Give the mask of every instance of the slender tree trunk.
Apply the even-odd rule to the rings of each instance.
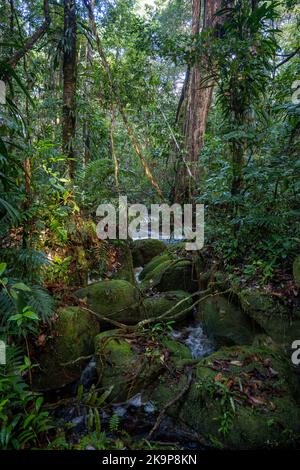
[[[64,44],[63,67],[63,106],[62,129],[62,144],[64,153],[68,159],[68,163],[69,175],[72,180],[74,177],[76,168],[75,153],[76,110],[76,70],[77,62],[76,43],[77,45],[76,34],[77,27],[76,20],[76,4],[75,0],[64,0]]]
[[[25,42],[22,48],[9,58],[7,61],[10,67],[15,68],[19,62],[33,47],[37,41],[43,37],[47,30],[51,22],[50,12],[49,5],[49,0],[43,0],[44,14],[44,21],[40,27],[36,29],[36,30]]]
[[[84,152],[83,159],[83,163],[85,167],[90,159],[90,152],[91,142],[90,127],[89,116],[87,112],[84,120],[83,127]],[[86,67],[91,68],[93,60],[93,53],[91,45],[89,41],[87,41],[86,50]],[[85,96],[88,101],[90,95],[92,82],[90,77],[88,73],[88,78],[86,79],[85,88]],[[90,1],[91,10],[94,11],[94,0]],[[92,30],[92,25],[89,17],[89,25]]]

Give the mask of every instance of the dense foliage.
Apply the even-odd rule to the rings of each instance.
[[[51,428],[48,412],[42,410],[43,397],[30,391],[36,340],[53,316],[59,298],[53,298],[53,284],[67,284],[74,273],[74,265],[84,269],[86,261],[79,250],[74,249],[79,239],[93,258],[95,248],[103,261],[107,255],[105,246],[95,247],[88,242],[94,235],[93,219],[98,205],[105,202],[114,202],[121,191],[132,202],[152,203],[160,201],[157,192],[146,174],[133,146],[116,97],[120,97],[132,132],[149,167],[166,200],[172,202],[178,169],[184,154],[184,117],[175,118],[186,69],[196,62],[210,66],[206,82],[214,81],[214,93],[205,135],[205,144],[199,156],[199,177],[192,201],[204,203],[206,210],[206,244],[212,254],[237,283],[257,283],[273,289],[284,289],[291,276],[293,259],[299,251],[300,235],[299,199],[300,187],[300,95],[299,90],[300,70],[299,39],[300,8],[297,1],[256,1],[238,0],[224,3],[218,15],[227,17],[219,30],[205,29],[195,37],[191,34],[191,2],[184,0],[158,0],[152,8],[134,0],[106,0],[93,2],[97,31],[110,71],[109,78],[84,1],[76,1],[76,106],[70,111],[76,121],[75,133],[70,140],[75,154],[75,176],[69,173],[70,159],[62,147],[63,71],[64,56],[71,48],[71,35],[64,28],[64,1],[50,0],[50,21],[45,31],[15,65],[9,59],[25,47],[29,38],[44,22],[44,1],[0,0],[0,79],[6,84],[6,103],[0,105],[0,334],[9,346],[10,367],[1,366],[0,387],[0,446],[4,448],[21,448],[46,445],[45,435]],[[101,433],[104,448],[107,438]]]

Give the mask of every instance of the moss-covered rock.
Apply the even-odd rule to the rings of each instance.
[[[170,315],[172,316],[186,309],[192,305],[192,300],[189,293],[182,291],[172,291],[168,292],[164,292],[154,296],[149,297],[144,300],[144,305],[146,312],[147,318],[157,317],[163,314],[172,308],[174,309]],[[176,304],[182,302],[175,308],[174,308]],[[190,313],[188,312],[186,316]]]
[[[40,358],[39,371],[34,380],[34,385],[36,389],[45,390],[59,388],[72,382],[79,379],[82,371],[89,359],[82,359],[94,352],[94,337],[100,332],[99,324],[93,315],[78,307],[68,307],[58,311],[58,318],[55,324],[51,342]],[[83,358],[73,364],[72,364],[77,358]]]
[[[273,351],[278,353],[282,352],[281,347],[274,341],[273,341],[271,337],[263,333],[260,333],[255,336],[253,340],[252,346],[259,348],[267,348]]]
[[[134,285],[136,284],[136,281],[134,273],[133,264],[132,254],[130,249],[127,243],[123,243],[118,249],[118,257],[119,269],[113,274],[112,278],[114,279],[125,280],[129,282]]]
[[[297,384],[291,372],[290,366],[282,357],[266,348],[244,347],[223,348],[204,359],[200,360],[194,374],[194,378],[189,390],[182,400],[172,406],[167,412],[174,418],[178,418],[202,436],[214,446],[236,449],[252,449],[270,447],[285,447],[293,444],[299,436],[300,430],[300,410],[296,400]],[[178,395],[187,382],[187,374],[182,374],[176,379],[166,375],[161,376],[157,385],[147,394],[147,398],[154,401],[158,409],[162,409],[165,404]]]
[[[124,280],[109,280],[95,283],[77,291],[76,294],[80,299],[85,299],[92,310],[101,315],[128,325],[135,324],[145,318],[140,297],[139,290],[129,282]],[[106,325],[104,321],[100,323]]]
[[[168,253],[164,253],[164,254],[156,256],[148,263],[146,265],[140,275],[140,279],[143,280],[149,273],[154,271],[159,265],[167,261],[171,261],[172,260],[172,256]]]
[[[300,412],[294,397],[296,384],[290,370],[289,364],[278,355],[267,349],[259,349],[250,347],[222,349],[199,362],[196,372],[196,376],[180,412],[180,417],[194,429],[213,443],[217,441],[228,448],[241,449],[286,446],[296,439],[300,431]]]
[[[300,287],[300,255],[298,255],[294,261],[293,266],[293,273],[294,279],[298,287]]]
[[[276,342],[285,348],[289,348],[292,342],[300,337],[300,320],[298,317],[292,318],[289,309],[277,300],[270,294],[264,291],[257,289],[245,289],[238,295],[243,309],[266,333]]]
[[[162,241],[154,239],[145,239],[143,240],[137,240],[132,243],[132,249],[133,263],[134,267],[145,266],[151,259],[160,254],[166,250],[166,245]]]
[[[160,373],[170,369],[175,362],[186,359],[190,359],[190,352],[185,346],[171,339],[165,339],[161,341],[154,342],[145,338],[143,342],[138,342],[135,336],[124,336],[120,330],[112,330],[98,334],[95,339],[95,346],[97,362],[97,369],[99,376],[99,381],[104,388],[114,387],[110,396],[114,400],[121,401],[125,400],[139,392],[143,391],[159,377]]]
[[[180,259],[176,260],[168,260],[161,263],[154,269],[147,274],[141,284],[141,288],[145,290],[154,287],[161,292],[169,291],[181,289],[188,292],[192,293],[196,291],[198,287],[198,283],[196,279],[196,275],[194,270],[192,261],[188,259]]]
[[[199,310],[197,314],[197,319],[200,319],[203,323],[206,334],[213,337],[219,345],[249,345],[252,343],[255,332],[254,327],[249,318],[238,306],[232,303],[224,296],[219,295],[213,297],[207,298],[199,304]]]

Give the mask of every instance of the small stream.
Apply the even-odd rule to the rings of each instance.
[[[138,393],[125,402],[110,404],[100,411],[100,415],[102,426],[105,430],[108,437],[118,438],[109,432],[109,420],[113,415],[117,415],[119,419],[119,428],[129,433],[134,440],[138,441],[146,437],[156,422],[157,417],[160,410],[156,409],[155,403],[148,401],[144,401],[142,393]],[[180,342],[189,348],[193,358],[198,359],[207,355],[214,351],[215,347],[214,343],[204,334],[202,324],[192,319],[174,330],[170,333],[170,337]],[[163,420],[155,436],[155,442],[162,442],[173,443],[186,450],[193,450],[202,449],[196,438],[189,428],[180,423],[180,425],[171,418],[166,416]],[[76,442],[79,436],[84,436],[88,431],[88,417],[87,408],[79,404],[64,407],[56,411],[55,415],[59,423],[71,423],[72,429],[70,440]],[[95,357],[93,357],[82,372],[80,379],[77,385],[82,384],[87,393],[91,386],[97,382],[96,365]],[[137,269],[136,273],[137,278],[141,270]],[[90,445],[89,449],[93,450]]]
[[[133,440],[138,441],[146,437],[155,424],[159,411],[151,401],[144,401],[140,392],[125,402],[109,404],[100,411],[101,425],[108,437],[117,438],[118,436],[109,431],[109,422],[112,416],[116,415],[119,419],[119,428],[129,433]],[[204,333],[201,323],[190,317],[190,319],[179,325],[169,333],[171,338],[178,341],[188,347],[194,359],[198,359],[212,353],[215,349],[215,345]],[[180,425],[171,418],[166,415],[155,435],[155,441],[158,442],[172,443],[186,450],[194,450],[202,448],[189,428],[180,423]],[[75,401],[55,410],[54,415],[58,425],[65,425],[69,423],[71,427],[69,441],[76,442],[80,436],[85,436],[88,432],[88,414],[87,407]],[[86,394],[92,385],[97,383],[96,362],[95,356],[93,357],[82,372],[80,379],[76,385],[75,383],[73,396],[76,392],[78,385],[82,384]],[[142,267],[137,267],[134,271],[136,282],[140,284],[140,275],[143,269]],[[93,450],[92,446],[87,446],[89,450]],[[170,244],[174,240],[168,240]]]

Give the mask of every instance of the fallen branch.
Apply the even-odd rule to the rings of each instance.
[[[129,330],[133,328],[128,325],[126,325],[115,320],[111,319],[92,310],[86,307],[84,307],[81,305],[80,304],[80,308],[84,310],[85,310],[98,318],[98,319],[108,323],[112,324],[112,325],[122,329]]]
[[[93,357],[93,353],[92,355],[86,356],[81,356],[72,361],[70,361],[66,363],[62,363],[59,365],[64,366],[73,365],[83,360],[91,359]]]
[[[165,320],[171,321],[175,321],[179,319],[187,313],[194,309],[194,307],[203,301],[210,297],[227,294],[233,290],[229,289],[221,292],[210,293],[198,299],[191,305],[183,310],[172,316],[169,315],[178,308],[178,306],[185,302],[189,299],[197,295],[203,295],[210,291],[210,289],[207,289],[203,291],[198,291],[183,299],[178,302],[171,308],[162,314],[157,317],[153,317],[143,320],[139,322],[135,325],[126,325],[122,323],[107,317],[81,305],[81,309],[85,310],[98,318],[98,319],[109,323],[116,327],[129,332],[134,332],[152,323],[156,323]]]
[[[165,313],[157,317],[152,318],[143,320],[136,325],[135,328],[145,327],[144,326],[150,323],[157,322],[167,319],[168,321],[172,321],[177,320],[190,311],[194,309],[194,307],[203,301],[210,297],[213,297],[217,295],[223,295],[231,292],[231,289],[227,289],[226,291],[221,292],[211,293],[201,298],[196,301],[190,306],[174,315],[170,317],[170,313],[176,309],[178,305],[182,303],[188,299],[197,295],[202,295],[210,290],[208,289],[204,291],[199,291],[184,299],[183,299]]]

